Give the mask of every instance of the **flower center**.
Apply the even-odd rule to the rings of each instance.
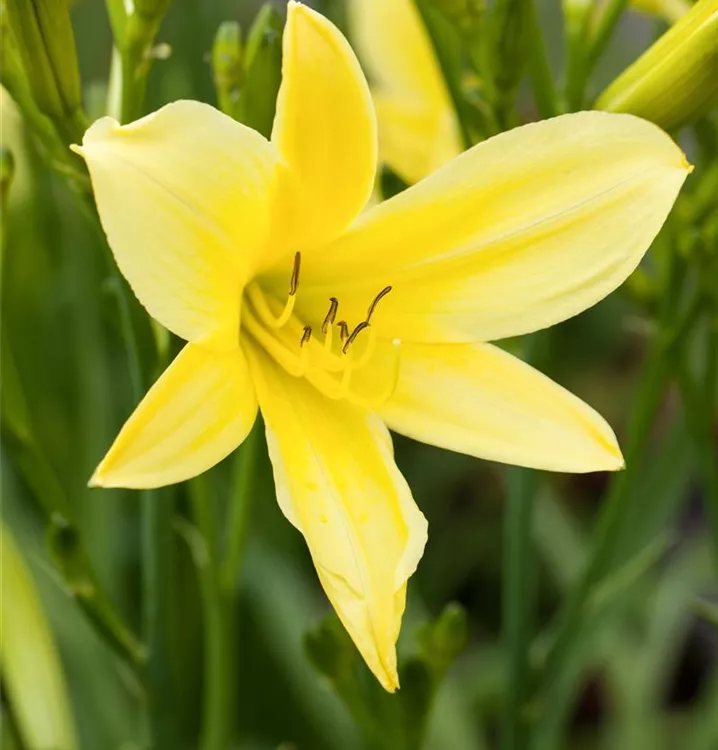
[[[301,264],[301,252],[296,252],[294,259],[287,299],[283,307],[274,297],[267,298],[258,283],[251,284],[246,290],[247,303],[243,317],[244,324],[251,335],[291,374],[297,377],[306,377],[322,392],[331,399],[344,399],[373,411],[388,401],[396,390],[400,364],[400,340],[391,341],[391,365],[388,380],[379,391],[368,396],[360,393],[353,387],[352,378],[356,372],[366,367],[374,358],[377,347],[376,335],[370,322],[381,300],[392,291],[392,286],[386,286],[370,301],[365,318],[352,329],[345,320],[337,320],[340,303],[338,297],[330,297],[328,310],[320,326],[304,325],[295,314],[295,305],[299,288]],[[296,345],[292,345],[291,340],[295,336]]]

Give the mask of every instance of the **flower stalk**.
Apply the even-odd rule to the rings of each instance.
[[[676,301],[681,298],[684,281],[682,270],[676,267],[676,259],[671,257],[671,266],[675,271],[669,274],[670,288],[666,291],[658,330],[645,361],[638,390],[629,419],[625,444],[626,469],[614,475],[609,491],[603,500],[589,556],[579,577],[569,592],[559,616],[556,633],[542,670],[539,692],[541,703],[541,716],[531,750],[548,750],[556,746],[569,704],[573,662],[582,634],[582,621],[590,614],[588,605],[593,594],[610,571],[616,542],[637,479],[641,461],[671,373],[673,361],[686,333],[694,323],[700,311],[700,299],[695,295],[680,313],[676,309]]]
[[[81,87],[73,32],[67,3],[50,0],[6,0],[10,28],[20,56],[27,81],[37,108],[52,121],[65,144],[78,142],[89,124],[82,108],[81,99]]]

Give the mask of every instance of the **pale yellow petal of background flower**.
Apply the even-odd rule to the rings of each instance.
[[[452,103],[431,42],[412,0],[349,0],[350,37],[369,76],[378,118],[380,160],[389,166],[407,183],[415,183],[463,150]]]
[[[368,87],[358,62],[346,39],[327,19],[303,5],[290,1],[283,39],[282,82],[278,97],[272,139],[291,170],[284,188],[289,193],[281,209],[283,230],[274,243],[288,254],[337,236],[359,213],[372,193],[377,157],[376,118]]]
[[[230,349],[237,345],[241,289],[263,251],[267,237],[277,161],[274,148],[261,136],[205,104],[183,100],[169,105],[134,123],[121,127],[111,118],[100,119],[86,132],[81,152],[88,163],[100,217],[119,268],[148,312],[167,328],[186,340],[206,342],[216,347]]]
[[[388,691],[398,687],[395,647],[404,606],[406,581],[414,571],[423,552],[427,533],[426,520],[413,502],[412,493],[394,463],[391,438],[377,416],[359,410],[344,402],[331,402],[305,381],[288,375],[262,353],[253,349],[250,361],[265,424],[278,501],[286,517],[304,535],[323,586],[334,608],[372,671]]]
[[[364,319],[368,302],[386,285],[394,286],[373,321],[378,335],[407,341],[444,342],[489,341],[545,328],[583,311],[617,288],[636,267],[665,220],[690,169],[679,147],[658,127],[631,116],[586,111],[520,127],[479,144],[416,185],[365,213],[345,235],[307,258],[298,308],[304,320],[322,320],[329,295],[338,297],[342,316],[352,322]]]
[[[188,344],[156,382],[127,421],[90,481],[91,486],[140,488],[158,487],[186,480],[207,470],[231,453],[246,437],[256,419],[257,403],[244,355],[238,346],[232,352],[216,353],[194,344]]]
[[[438,109],[449,105],[449,95],[429,37],[417,10],[412,0],[350,0],[348,6],[351,37],[373,86],[380,90],[415,98],[427,103],[431,103]]]
[[[391,429],[425,443],[490,460],[552,471],[583,472],[620,469],[624,464],[614,433],[604,419],[581,400],[530,366],[492,344],[404,344],[402,348],[401,369],[397,391],[379,413]]]
[[[374,95],[379,131],[380,158],[408,184],[414,184],[462,151],[453,112],[449,109],[442,110],[417,100],[379,92]]]

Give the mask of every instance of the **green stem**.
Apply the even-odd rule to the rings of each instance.
[[[256,466],[263,440],[263,425],[261,417],[258,417],[251,431],[238,450],[234,459],[232,479],[230,485],[229,508],[229,516],[227,524],[226,551],[222,573],[222,582],[226,592],[232,592],[236,585],[245,548],[253,497],[255,492]]]
[[[157,15],[144,15],[136,10],[129,14],[123,25],[116,9],[110,3],[110,13],[115,34],[115,43],[121,57],[121,88],[119,114],[121,124],[128,123],[142,116],[144,112],[147,80],[152,60],[152,47],[166,8],[160,8]],[[121,36],[116,36],[122,26]]]
[[[626,442],[626,469],[616,475],[602,505],[590,554],[584,570],[567,597],[558,621],[555,640],[545,662],[542,677],[542,720],[536,733],[534,746],[535,750],[551,750],[557,745],[557,736],[561,729],[569,702],[574,659],[586,616],[596,617],[586,605],[594,590],[610,568],[626,505],[630,500],[635,480],[639,475],[640,462],[652,428],[655,414],[661,403],[677,347],[700,310],[698,298],[694,298],[677,323],[673,326],[673,302],[681,296],[676,286],[667,290],[661,329],[655,338],[644,366],[636,400],[630,417]],[[675,271],[673,278],[682,280],[683,275]]]
[[[628,0],[609,0],[599,18],[591,35],[588,51],[588,62],[590,71],[604,51],[614,32],[616,26],[621,16],[628,5]]]
[[[436,11],[428,0],[413,0],[421,18],[432,45],[451,99],[458,124],[464,148],[467,149],[474,145],[471,129],[466,119],[464,97],[460,87],[460,82],[457,78],[455,67],[449,57],[449,50],[447,45],[443,44],[437,26]]]
[[[703,486],[713,545],[714,562],[718,567],[718,458],[715,445],[714,430],[715,401],[713,397],[714,385],[712,381],[715,376],[713,360],[716,355],[715,344],[709,342],[716,337],[713,331],[709,331],[709,341],[707,349],[709,359],[706,374],[705,388],[696,387],[692,380],[685,347],[677,363],[678,381],[687,421],[694,447]]]
[[[526,719],[526,708],[531,692],[531,680],[529,654],[534,627],[536,596],[536,571],[537,563],[533,529],[534,517],[534,502],[539,474],[535,471],[523,468],[511,468],[508,473],[508,487],[504,526],[503,555],[503,636],[508,662],[508,683],[502,721],[502,750],[524,750],[528,740],[528,725]],[[546,361],[550,346],[550,332],[546,331],[525,338],[525,358],[530,364],[541,365]]]
[[[234,729],[233,720],[236,691],[234,662],[235,622],[233,597],[223,589],[220,577],[217,543],[217,533],[212,500],[206,477],[202,476],[191,481],[189,488],[194,519],[203,540],[203,555],[195,554],[195,561],[198,573],[203,607],[203,627],[205,670],[203,705],[203,723],[200,750],[226,750],[230,745]]]
[[[531,42],[530,65],[530,79],[537,107],[542,118],[549,118],[557,115],[560,110],[557,94],[547,56],[545,43],[539,21],[535,0],[530,0],[529,5],[529,25]]]
[[[583,103],[587,78],[589,73],[586,46],[588,34],[588,7],[580,12],[576,11],[572,13],[565,11],[565,40],[566,76],[565,95],[569,110],[574,111],[580,110]]]
[[[172,493],[152,490],[140,492],[142,536],[142,591],[144,640],[147,648],[147,665],[146,669],[147,701],[146,726],[150,750],[176,750],[178,744],[177,740],[173,677],[171,671],[168,646],[171,620],[170,608],[173,538],[172,534],[173,498]]]
[[[529,650],[534,620],[536,560],[532,537],[533,502],[538,474],[528,469],[515,468],[510,470],[504,536],[504,568],[503,614],[505,646],[507,651],[509,677],[503,716],[503,738],[501,746],[503,750],[522,750],[526,747],[527,727],[524,715],[530,688]]]
[[[533,23],[531,17],[534,12],[531,7],[533,0],[496,0],[491,7],[488,20],[489,34],[487,39],[491,52],[491,75],[496,118],[503,130],[510,129],[512,122],[511,116],[520,83],[530,53],[535,51],[530,39]]]

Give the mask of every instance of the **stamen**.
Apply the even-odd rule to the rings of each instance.
[[[382,289],[374,299],[370,305],[367,313],[366,322],[369,323],[374,312],[378,304],[388,293],[392,291],[392,286],[388,285]]]
[[[312,327],[308,325],[304,325],[303,334],[300,343],[300,347],[304,347],[304,345],[310,341],[312,334]]]
[[[338,326],[340,330],[340,338],[342,342],[349,338],[349,330],[346,321],[343,320],[338,322]]]
[[[247,290],[250,298],[254,304],[261,319],[271,328],[282,328],[290,319],[294,310],[296,297],[299,281],[301,261],[301,254],[298,250],[295,255],[292,273],[290,280],[289,295],[282,313],[277,318],[271,310],[259,287],[252,285]]]
[[[293,296],[296,294],[299,282],[301,262],[301,254],[298,250],[295,254],[293,268],[290,282],[289,295]]]
[[[337,312],[339,303],[336,297],[330,297],[330,307],[328,312],[322,324],[321,330],[323,334],[326,334],[329,327],[333,324],[336,317]]]
[[[383,406],[395,393],[398,385],[401,359],[400,354],[401,341],[395,338],[392,342],[394,349],[394,356],[391,380],[387,387],[380,393],[375,396],[365,396],[352,391],[350,387],[351,383],[351,374],[358,368],[347,358],[347,367],[343,374],[341,382],[335,390],[327,390],[326,385],[321,389],[323,393],[333,400],[345,399],[355,405],[371,411],[375,411]],[[352,356],[350,351],[347,357]]]
[[[353,331],[344,344],[341,352],[346,355],[349,348],[355,340],[360,333],[365,329],[369,327],[369,323],[367,321],[363,321],[357,325]]]

